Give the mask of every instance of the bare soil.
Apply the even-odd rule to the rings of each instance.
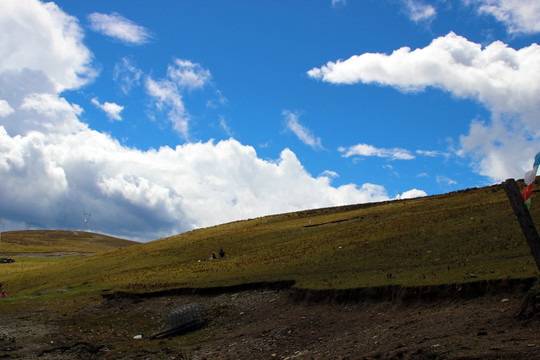
[[[527,319],[517,317],[528,290],[522,287],[501,287],[487,289],[479,285],[483,290],[478,290],[479,294],[460,296],[445,293],[441,296],[412,296],[433,291],[410,291],[399,296],[382,296],[380,291],[367,296],[352,292],[307,292],[288,288],[215,291],[195,294],[165,293],[142,296],[119,294],[88,304],[76,303],[68,310],[41,309],[9,311],[1,314],[0,339],[0,358],[13,359],[298,359],[540,359],[540,319],[538,314],[530,313]],[[150,336],[166,329],[165,316],[170,310],[193,302],[198,303],[204,310],[206,325],[201,329],[185,334],[164,339],[151,339]],[[133,339],[137,335],[142,335],[142,339]]]

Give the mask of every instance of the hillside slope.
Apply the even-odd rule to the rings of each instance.
[[[52,265],[46,268],[5,275],[11,294],[27,294],[45,291],[50,292],[81,288],[86,291],[121,290],[142,292],[173,288],[227,286],[248,283],[293,280],[299,288],[322,289],[344,289],[386,285],[415,286],[462,283],[471,281],[513,278],[526,278],[538,276],[538,271],[502,187],[497,185],[424,198],[329,208],[283,214],[236,222],[193,231],[168,238]],[[227,254],[224,259],[208,260],[212,252],[217,252],[222,247]],[[536,223],[540,223],[540,208],[533,200],[532,215]]]

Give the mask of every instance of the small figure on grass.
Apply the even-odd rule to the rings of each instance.
[[[221,248],[219,252],[219,254],[220,258],[224,258],[225,256],[225,251]]]

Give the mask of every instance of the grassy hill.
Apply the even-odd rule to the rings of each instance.
[[[297,287],[315,289],[339,289],[389,285],[415,286],[460,283],[481,280],[535,277],[538,271],[502,186],[496,185],[424,198],[328,208],[276,215],[225,224],[193,231],[148,243],[125,247],[91,256],[53,263],[45,267],[2,274],[0,266],[0,274],[11,296],[32,296],[45,293],[65,293],[71,291],[96,292],[104,290],[152,291],[170,288],[227,286],[253,282],[295,280]],[[537,226],[540,222],[540,199],[533,195],[531,214]],[[217,252],[221,247],[227,252],[225,259],[208,260],[212,252]]]
[[[137,244],[137,242],[126,240],[95,233],[78,231],[48,230],[27,230],[25,231],[15,231],[3,232],[0,243],[0,257],[13,257],[17,262],[10,264],[0,264],[0,282],[12,273],[24,273],[41,268],[48,267],[53,264],[72,260],[112,250]]]
[[[11,231],[2,233],[0,245],[0,256],[11,256],[24,255],[29,253],[44,254],[55,252],[67,252],[98,253],[109,250],[137,244],[137,242],[126,240],[95,233],[79,231],[49,230],[27,230],[25,231]]]

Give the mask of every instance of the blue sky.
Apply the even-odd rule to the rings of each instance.
[[[144,241],[233,220],[304,209],[437,194],[496,183],[509,177],[522,178],[539,149],[540,130],[540,2],[536,0],[498,0],[422,1],[418,0],[216,1],[109,1],[105,2],[5,0],[0,3],[0,105],[0,212],[2,231],[23,228],[85,229]],[[83,214],[92,214],[86,225]]]

